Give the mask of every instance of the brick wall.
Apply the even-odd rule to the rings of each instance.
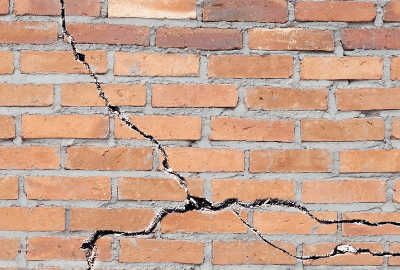
[[[271,197],[293,200],[303,204],[320,219],[367,219],[371,221],[400,221],[400,142],[400,1],[170,0],[65,0],[68,29],[104,85],[104,90],[112,103],[119,106],[139,128],[160,140],[168,152],[171,166],[188,178],[189,192],[217,203],[232,196],[247,201]],[[36,269],[69,270],[86,268],[85,256],[79,245],[97,228],[130,231],[144,229],[162,206],[177,206],[186,196],[177,183],[160,170],[160,157],[151,144],[126,127],[105,108],[86,69],[74,59],[70,46],[63,37],[60,22],[60,4],[58,0],[0,0],[0,269]],[[263,243],[229,210],[218,212],[192,212],[168,215],[150,236],[137,238],[105,237],[99,241],[98,269],[241,269],[245,263],[256,269],[329,269],[335,265],[344,265],[343,270],[366,264],[371,269],[397,269],[400,259],[347,254],[331,258],[303,263]],[[384,251],[400,252],[400,229],[391,225],[373,228],[361,225],[323,225],[300,213],[281,208],[243,210],[242,216],[275,244],[297,255],[328,254],[336,243],[352,243],[355,247],[369,248],[374,252]],[[309,268],[309,265],[326,265],[321,268]]]

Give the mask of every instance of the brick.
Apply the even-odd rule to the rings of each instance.
[[[352,224],[342,224],[342,232],[343,236],[360,236],[367,235],[365,236],[374,235],[381,235],[396,234],[400,234],[400,228],[393,225],[385,225],[376,227],[372,227],[364,225]],[[363,213],[359,213],[353,212],[355,213],[343,213],[341,218],[345,220],[352,219],[364,219],[370,222],[383,222],[385,221],[400,222],[400,213],[396,212],[373,212],[368,213],[364,212]]]
[[[111,147],[83,146],[72,146],[67,149],[66,165],[66,169],[87,170],[151,170],[152,166],[152,148],[118,147]]]
[[[113,44],[123,44],[132,45],[149,46],[150,31],[149,27],[117,24],[95,24],[77,23],[75,24],[69,24],[67,25],[69,33],[73,36],[76,43],[85,43],[94,44],[98,43]],[[68,42],[67,41],[64,37],[64,41]]]
[[[390,1],[386,3],[383,8],[383,21],[388,22],[399,22],[400,20],[400,1]]]
[[[61,84],[61,106],[105,106],[105,102],[100,98],[96,87],[93,83],[87,84],[76,83],[74,84]],[[131,85],[127,84],[109,84],[107,85],[102,85],[102,89],[112,104],[119,106],[144,106],[146,103],[146,90],[145,85],[139,84],[135,84]]]
[[[367,29],[351,28],[342,30],[342,42],[344,50],[363,49],[400,49],[400,44],[399,46],[400,39],[399,37],[400,33],[400,29],[396,28]]]
[[[0,74],[12,74],[14,71],[14,57],[13,52],[9,51],[0,51],[0,61],[2,64],[0,67]]]
[[[164,233],[247,233],[247,226],[231,211],[224,211],[212,213],[203,213],[196,211],[192,211],[181,214],[175,213],[166,216],[161,223],[161,232]],[[247,220],[247,214],[245,211],[241,211],[241,215],[243,219]]]
[[[18,177],[14,176],[9,176],[7,177],[1,177],[0,180],[0,198],[1,200],[5,200],[18,199]]]
[[[155,215],[154,210],[141,208],[142,209],[128,209],[124,208],[112,209],[78,208],[71,208],[70,213],[70,225],[71,231],[80,231],[103,230],[113,230],[130,231],[143,230],[148,226]]]
[[[390,252],[400,253],[400,243],[390,243],[389,246]],[[388,265],[400,265],[400,259],[399,257],[395,257],[391,256],[388,259]]]
[[[15,130],[14,117],[6,115],[0,115],[0,127],[1,125],[0,134],[0,139],[11,139],[15,138]]]
[[[31,85],[33,84],[17,85],[2,83],[0,83],[0,96],[2,96],[2,99],[0,99],[0,106],[27,106],[31,107],[40,106],[49,106],[53,104],[53,100],[54,92],[53,85],[48,84],[44,85]]]
[[[169,163],[172,168],[177,171],[190,172],[236,172],[244,170],[244,153],[243,151],[227,149],[210,149],[188,148],[181,147],[183,148],[166,148],[166,151],[169,157]],[[160,161],[163,159],[160,153]],[[161,170],[161,164],[159,168]]]
[[[28,199],[33,200],[111,200],[111,194],[110,177],[56,177],[58,176],[50,177],[39,177],[25,176],[25,192]]]
[[[255,211],[253,215],[253,226],[263,234],[335,234],[337,230],[337,225],[333,224],[327,225],[318,223],[317,221],[302,213],[292,213],[280,211],[280,212],[273,211],[269,212],[261,212]],[[321,213],[313,213],[317,218],[326,219],[330,220],[337,219],[337,214],[334,212],[325,212]]]
[[[0,207],[0,230],[11,231],[63,231],[65,228],[65,212],[64,208],[58,207],[36,207],[32,208],[12,207]]]
[[[158,140],[201,140],[201,130],[202,128],[201,117],[179,116],[145,115],[147,116],[129,116],[129,119],[142,131],[153,136]],[[115,120],[115,138],[120,139],[145,139],[143,136],[127,127],[120,119]]]
[[[242,49],[242,34],[239,30],[235,29],[202,28],[189,28],[167,27],[161,27],[157,29],[156,42],[156,46],[162,47],[186,48],[204,50],[225,50]]]
[[[342,255],[324,259],[304,261],[304,265],[358,265],[362,266],[373,265],[382,265],[383,261],[383,257],[379,257],[368,254],[352,254],[348,253]],[[319,244],[303,244],[303,256],[320,255],[325,255],[330,253],[339,243],[318,243]],[[341,244],[349,244],[357,248],[367,248],[371,250],[371,252],[383,252],[383,245],[379,243],[347,243],[340,243]]]
[[[383,59],[379,57],[304,57],[301,61],[300,73],[301,79],[306,80],[352,80],[375,79],[381,79],[383,75]]]
[[[374,20],[376,15],[375,3],[371,2],[345,1],[347,2],[339,1],[323,1],[319,2],[311,1],[300,1],[295,4],[295,16],[297,21],[334,21],[357,22],[370,22]]]
[[[30,170],[35,169],[39,170],[42,169],[56,169],[60,167],[59,147],[33,146],[16,147],[10,146],[2,146],[0,149],[0,169]]]
[[[272,198],[278,198],[292,200],[294,199],[294,185],[293,181],[275,180],[250,180],[228,179],[214,179],[211,181],[212,195],[213,193],[212,201],[220,202],[229,198],[237,198],[243,201],[251,202],[257,199]]]
[[[15,15],[39,15],[56,16],[60,16],[60,1],[56,0],[15,0],[14,5],[14,11]],[[65,0],[66,15],[86,16],[100,17],[101,4],[99,0]]]
[[[396,149],[388,150],[350,150],[340,151],[340,172],[344,173],[349,172],[400,172],[400,162],[398,161],[400,156],[400,150]]]
[[[391,58],[391,79],[394,80],[400,80],[400,57],[395,57]]]
[[[316,149],[317,150],[250,150],[250,172],[254,173],[269,172],[329,172],[332,170],[333,162],[329,151]]]
[[[267,86],[265,87],[252,87],[246,88],[246,92],[245,103],[248,110],[327,110],[327,101],[328,91],[326,88],[318,89],[308,89],[306,90],[276,87],[271,87]]]
[[[179,84],[163,85],[158,84],[153,86],[152,99],[152,106],[155,107],[230,107],[232,108],[237,106],[238,102],[238,93],[237,86],[231,85],[181,85]]]
[[[212,241],[213,261],[213,265],[250,264],[263,265],[267,264],[288,265],[293,265],[296,263],[296,259],[278,250],[266,243],[261,241],[248,241],[250,242],[240,241],[222,242]],[[289,242],[271,242],[274,244],[288,251],[293,254],[296,254],[296,250],[293,244]]]
[[[170,262],[175,263],[198,264],[202,264],[204,260],[204,243],[200,242],[195,242],[175,240],[167,240],[145,239],[124,238],[120,240],[120,251],[119,262],[125,263],[126,262]]]
[[[132,17],[147,18],[170,19],[196,19],[196,0],[167,0],[159,1],[137,0],[108,0],[108,17]]]
[[[62,73],[73,74],[77,73],[80,74],[88,74],[88,71],[84,65],[74,59],[73,52],[71,51],[21,51],[21,73]],[[86,60],[95,73],[102,74],[107,72],[107,57],[105,51],[95,50],[97,51],[82,51],[86,56]]]
[[[394,183],[394,193],[392,198],[393,200],[393,202],[398,203],[400,202],[400,180],[395,180]]]
[[[206,0],[203,7],[203,21],[245,21],[268,22],[276,22],[283,23],[287,21],[288,11],[287,6],[287,2],[282,0],[255,0],[248,2],[229,0]]]
[[[209,57],[208,70],[208,77],[217,78],[290,78],[293,74],[293,56],[277,55],[256,56],[236,55],[212,55]]]
[[[0,260],[15,260],[20,250],[19,238],[0,238]]]
[[[125,177],[120,177],[118,184],[118,198],[121,200],[155,201],[184,201],[187,197],[185,192],[175,179],[153,178]],[[195,196],[202,197],[203,195],[203,179],[187,179],[188,189],[191,194]]]
[[[58,38],[57,27],[57,23],[53,22],[22,22],[18,21],[8,22],[2,21],[0,24],[0,43],[27,44],[52,44],[56,42]]]
[[[359,180],[345,180],[341,181],[329,180],[304,181],[302,187],[302,199],[303,203],[353,203],[357,202],[361,203],[384,202],[386,201],[386,182],[379,180],[366,180],[363,179]]]
[[[400,138],[400,118],[394,118],[393,116],[392,120],[391,129],[391,135],[390,139],[395,140],[399,140]]]
[[[82,244],[86,237],[73,237],[67,238],[55,236],[36,236],[38,237],[28,238],[27,241],[27,260],[30,261],[61,260],[86,260],[85,253],[79,248]],[[95,242],[98,247],[98,255],[97,259],[100,261],[110,261],[112,257],[111,250],[111,245],[112,237],[104,237]]]
[[[211,117],[211,133],[209,137],[210,140],[220,140],[227,141],[231,140],[244,141],[269,141],[288,142],[292,142],[294,138],[294,121],[271,120],[255,119],[232,118],[224,117]]]
[[[385,127],[383,118],[368,118],[366,119],[358,118],[350,119],[336,121],[325,119],[301,119],[301,131],[302,141],[355,141],[378,140],[383,140],[385,136]]]
[[[8,14],[9,12],[9,0],[0,0],[0,14]]]
[[[248,45],[250,49],[261,50],[269,50],[278,51],[295,50],[328,51],[334,51],[334,40],[333,33],[328,30],[307,29],[297,28],[274,28],[270,29],[258,28],[248,30],[249,40]]]

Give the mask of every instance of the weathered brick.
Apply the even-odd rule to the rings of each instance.
[[[375,79],[381,79],[383,75],[383,59],[379,57],[304,57],[301,61],[300,73],[301,79],[306,80],[352,80]]]
[[[0,238],[0,260],[15,260],[20,250],[19,238]]]
[[[73,146],[67,148],[66,167],[67,169],[86,170],[150,170],[152,167],[152,148],[118,147],[111,147],[83,146]]]
[[[137,0],[108,0],[108,17],[129,17],[169,19],[196,19],[196,0],[167,0],[159,1]]]
[[[400,172],[400,150],[396,149],[388,150],[379,149],[377,150],[348,150],[340,151],[340,171],[343,173],[351,172],[349,173],[358,172]]]
[[[324,51],[334,51],[334,42],[333,33],[328,30],[307,29],[297,28],[274,28],[270,29],[258,28],[248,30],[249,39],[249,43],[248,45],[250,49],[261,50],[274,50],[278,51],[287,50],[301,50]]]
[[[390,252],[399,253],[400,251],[400,243],[390,243],[389,246]],[[400,265],[400,258],[398,257],[390,256],[388,259],[388,265]]]
[[[254,173],[267,172],[329,172],[332,170],[333,162],[329,151],[315,149],[317,150],[250,150],[250,172]]]
[[[373,21],[376,15],[375,3],[371,2],[345,1],[323,1],[319,2],[313,1],[300,1],[295,4],[295,16],[297,21],[334,21],[357,22],[368,22]]]
[[[360,236],[367,235],[365,236],[374,235],[381,235],[396,234],[400,234],[400,228],[393,225],[385,225],[377,227],[373,227],[364,225],[352,224],[342,224],[342,232],[343,236]],[[370,222],[383,222],[385,221],[400,222],[400,213],[396,212],[373,212],[367,213],[365,212],[359,213],[353,212],[355,213],[343,213],[341,217],[345,220],[352,219],[364,219]]]
[[[116,52],[115,56],[114,75],[135,76],[193,76],[199,74],[199,55],[193,54],[181,54],[171,53],[165,54],[137,52],[138,53]]]
[[[11,139],[15,138],[15,130],[14,117],[6,115],[0,115],[0,127],[1,125],[0,134],[0,139]]]
[[[14,176],[7,176],[9,177],[4,177],[0,178],[0,199],[3,200],[14,199],[18,199],[18,177]]]
[[[271,87],[267,86],[265,87],[252,87],[246,88],[246,92],[245,103],[248,110],[327,110],[327,101],[328,91],[326,88],[318,89],[308,89],[306,90],[276,87]]]
[[[153,85],[152,100],[152,106],[155,107],[236,107],[238,102],[238,91],[236,86],[232,85],[182,85],[178,84],[164,85]]]
[[[400,49],[400,29],[396,28],[365,29],[350,28],[342,30],[342,42],[344,50],[361,49]]]
[[[0,0],[0,14],[8,14],[9,12],[9,0]]]
[[[383,21],[388,22],[399,22],[400,20],[400,1],[388,1],[383,8]]]
[[[21,85],[17,85],[2,83],[0,83],[0,96],[2,97],[0,100],[0,106],[27,106],[31,107],[38,106],[48,106],[52,105],[53,101],[54,92],[53,85],[48,84],[44,85],[35,85],[29,84]]]
[[[173,240],[140,239],[128,238],[124,238],[120,240],[120,251],[119,262],[168,262],[177,263],[196,264],[198,265],[203,263],[204,259],[204,243],[200,242],[196,242]]]
[[[111,194],[110,177],[56,177],[58,176],[50,177],[41,177],[25,176],[25,192],[28,199],[33,200],[111,200]]]
[[[294,121],[273,120],[255,119],[232,118],[224,117],[211,117],[211,133],[209,137],[210,140],[222,140],[265,141],[293,142],[294,137]]]
[[[172,116],[150,115],[145,116],[129,116],[129,119],[142,131],[153,136],[159,140],[201,140],[201,117],[181,116]],[[127,127],[120,119],[115,120],[115,138],[120,139],[145,139],[143,136]]]
[[[14,0],[14,11],[15,15],[39,15],[56,16],[60,16],[60,1],[56,0]],[[65,0],[66,15],[87,16],[91,16],[96,17],[100,16],[101,4],[99,0]]]
[[[166,151],[169,157],[169,165],[177,171],[192,172],[236,172],[244,170],[244,152],[239,150],[223,149],[210,149],[188,148],[181,147],[183,148],[166,148]],[[162,156],[160,153],[160,160],[162,160]],[[161,169],[161,164],[159,168]]]
[[[32,170],[33,169],[56,169],[60,167],[59,147],[33,146],[16,147],[10,146],[2,146],[0,149],[0,169]]]
[[[208,76],[215,78],[290,78],[293,74],[293,56],[279,55],[253,56],[239,55],[212,55],[209,57],[208,70]]]
[[[393,116],[392,120],[391,129],[391,135],[390,139],[395,140],[399,140],[400,138],[400,118],[394,118]]]
[[[302,199],[303,203],[336,203],[375,202],[386,202],[386,182],[381,180],[363,180],[345,180],[341,181],[329,180],[304,181],[302,187]]]
[[[15,21],[11,22],[1,21],[0,24],[0,43],[29,44],[52,44],[56,42],[58,38],[57,27],[57,23],[53,22],[25,22]]]
[[[13,63],[14,57],[13,52],[9,51],[0,51],[0,63],[1,61],[2,65],[0,65],[0,74],[12,74],[14,70],[14,61]]]
[[[400,80],[400,57],[395,57],[391,58],[391,79],[394,80]]]
[[[278,22],[283,23],[287,21],[288,11],[287,6],[287,2],[282,0],[256,0],[244,2],[245,1],[225,0],[206,0],[203,7],[203,21],[245,21],[268,22]]]
[[[84,65],[74,59],[73,52],[71,51],[21,51],[21,73],[68,73],[66,74],[83,73],[87,75],[88,71]],[[95,50],[97,51],[81,51],[86,55],[85,59],[91,67],[95,73],[107,73],[107,57],[105,51]]]
[[[398,203],[400,202],[400,180],[395,180],[394,183],[394,193],[392,198],[393,202]]]

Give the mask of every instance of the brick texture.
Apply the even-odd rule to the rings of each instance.
[[[41,15],[60,16],[60,1],[56,0],[14,0],[14,11],[15,15]],[[65,0],[66,12],[67,15],[85,16],[91,16],[95,17],[100,16],[100,12],[101,6],[100,1],[96,0]]]
[[[400,80],[400,57],[393,57],[391,60],[391,79],[394,80]]]
[[[0,74],[9,74],[13,73],[14,69],[14,62],[13,64],[14,57],[13,52],[9,51],[2,50],[1,52],[0,50],[0,60],[2,64],[0,68]]]
[[[18,197],[18,177],[14,176],[10,176],[6,177],[1,177],[0,180],[0,199],[2,200],[6,200],[17,199]]]
[[[400,150],[396,149],[390,150],[348,150],[340,151],[340,171],[344,173],[345,172],[396,172],[400,171],[400,163],[397,161],[400,154]]]
[[[0,260],[15,260],[20,250],[19,238],[0,238]]]
[[[350,28],[342,31],[342,43],[345,50],[360,49],[400,49],[400,39],[399,37],[400,33],[400,29],[396,28],[370,29],[364,29]]]
[[[385,225],[373,228],[374,227],[369,227],[364,225],[350,224],[342,224],[342,232],[344,236],[352,236],[373,235],[400,234],[400,228],[396,227],[392,225]],[[362,213],[344,213],[342,216],[343,219],[366,219],[372,222],[377,222],[388,221],[388,220],[396,222],[400,222],[400,216],[398,212],[394,212],[368,213],[364,212]]]
[[[57,30],[57,23],[49,22],[0,22],[0,43],[10,43],[19,44],[23,43],[28,44],[51,44],[56,42],[58,37]]]
[[[53,104],[53,98],[54,94],[53,85],[48,84],[44,85],[35,85],[29,84],[21,85],[17,85],[2,83],[0,83],[0,95],[3,97],[0,100],[0,106],[15,106],[22,107],[27,106],[31,107],[38,106],[49,106]]]
[[[60,167],[59,148],[55,147],[37,146],[16,147],[10,146],[0,146],[0,169],[13,169],[26,170],[39,169],[43,170],[50,169],[56,169]]]
[[[0,115],[0,126],[2,127],[0,130],[0,139],[10,139],[15,138],[15,130],[14,117],[9,116],[5,115]]]
[[[395,180],[394,183],[394,193],[392,198],[393,202],[397,202],[396,203],[400,202],[400,180]]]
[[[0,0],[0,14],[8,14],[9,12],[9,0]]]
[[[400,20],[400,1],[388,1],[383,8],[383,15],[384,13],[383,20],[386,22],[399,22]]]
[[[390,252],[397,252],[397,254],[400,250],[400,244],[398,243],[392,243],[388,246],[390,247]],[[398,257],[389,257],[388,261],[388,265],[400,265],[400,261]]]

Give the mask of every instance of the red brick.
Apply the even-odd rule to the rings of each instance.
[[[309,29],[295,28],[274,28],[270,29],[258,28],[248,30],[249,39],[249,43],[248,45],[250,49],[261,50],[273,50],[277,51],[288,50],[301,50],[324,51],[334,51],[334,43],[333,32],[326,30]]]
[[[394,118],[393,116],[392,121],[391,128],[391,135],[390,139],[395,140],[399,140],[400,138],[400,118]]]
[[[0,24],[0,43],[9,43],[20,44],[24,43],[31,44],[52,44],[56,42],[58,38],[57,27],[57,23],[53,22],[21,22],[17,21],[9,22],[2,21]]]
[[[19,238],[0,238],[0,260],[14,260],[17,258],[16,257],[20,251]]]
[[[153,136],[158,140],[201,140],[201,117],[179,116],[145,115],[147,116],[129,116],[129,119],[142,131]],[[121,120],[115,120],[115,138],[120,139],[145,139],[143,136],[127,127]]]
[[[300,73],[301,79],[306,80],[352,80],[375,79],[381,79],[383,75],[383,59],[379,57],[304,57],[301,61]]]
[[[152,166],[152,148],[114,147],[80,146],[72,146],[67,149],[66,165],[66,169],[85,170],[151,170]]]
[[[317,180],[315,181],[304,181],[302,187],[302,199],[303,203],[348,203],[363,202],[367,203],[376,202],[386,202],[386,182],[379,180],[345,180],[341,181],[329,180]]]
[[[340,151],[340,170],[342,173],[353,172],[400,172],[400,150],[396,149],[388,150],[378,150],[350,150]]]
[[[254,87],[246,88],[246,92],[245,103],[248,110],[327,110],[327,99],[328,91],[326,88],[318,89],[309,89],[305,90],[288,88],[272,87],[267,86],[265,87]]]
[[[110,177],[39,177],[25,176],[25,192],[28,199],[33,200],[111,200],[111,194]]]
[[[0,51],[0,61],[2,64],[0,67],[0,74],[12,74],[14,71],[14,61],[13,63],[14,57],[13,52],[9,51]]]
[[[313,1],[300,1],[295,4],[295,16],[297,21],[335,21],[358,22],[370,22],[374,20],[376,15],[375,3],[371,2],[345,1],[323,1],[319,2]]]
[[[0,149],[0,169],[30,170],[35,169],[41,170],[48,169],[56,169],[60,167],[59,147],[33,146],[16,147],[8,146],[2,146]]]
[[[64,208],[58,207],[36,207],[32,208],[12,207],[2,207],[0,210],[0,230],[9,231],[63,231],[65,228],[65,212]]]
[[[169,163],[172,168],[177,171],[192,172],[236,172],[244,170],[244,153],[243,151],[227,149],[210,149],[188,148],[181,147],[183,148],[166,148],[166,151],[169,157]],[[160,153],[160,161],[162,157]]]
[[[60,16],[60,1],[56,0],[15,0],[14,5],[14,11],[15,15],[41,15]],[[100,16],[101,4],[99,0],[65,0],[66,15],[87,16],[92,16],[96,17]]]
[[[0,127],[1,125],[0,134],[0,139],[11,139],[15,138],[15,130],[14,117],[6,115],[0,115]]]
[[[7,176],[9,177],[4,177],[0,178],[0,198],[1,200],[18,199],[18,177],[14,176]]]
[[[400,202],[400,180],[395,180],[394,183],[394,193],[392,198],[393,200],[393,202],[398,203]]]
[[[315,149],[317,150],[250,150],[250,172],[254,173],[269,172],[329,172],[332,170],[333,162],[329,151]]]
[[[76,73],[83,74],[81,73],[88,74],[88,71],[84,65],[74,59],[73,52],[71,51],[21,51],[21,73],[63,73],[72,74]],[[105,51],[95,50],[97,51],[82,51],[86,56],[86,60],[95,73],[107,73],[107,57]]]
[[[285,265],[293,265],[296,263],[296,259],[278,250],[266,243],[261,241],[252,241],[246,242],[242,241],[222,242],[213,241],[212,245],[213,257],[213,265],[249,264],[262,265],[270,264]],[[293,254],[296,254],[296,250],[293,244],[288,242],[271,242],[274,244],[288,251]]]
[[[227,117],[211,117],[211,133],[209,137],[210,140],[220,140],[227,141],[231,140],[244,141],[269,141],[292,142],[294,138],[294,121],[269,120],[257,119],[229,118]]]
[[[278,22],[283,23],[287,21],[287,2],[282,0],[255,0],[248,2],[229,0],[209,0],[204,2],[203,11],[203,21],[245,21],[268,22]]]
[[[400,1],[388,1],[383,8],[383,21],[388,22],[399,22],[400,20]]]
[[[169,85],[153,85],[152,102],[152,106],[155,107],[236,107],[238,102],[238,91],[236,86],[232,85],[186,85],[173,84]]]
[[[214,78],[290,78],[293,74],[293,56],[277,55],[256,56],[236,55],[211,55],[209,59],[208,68],[208,76]]]
[[[394,28],[368,29],[363,29],[351,28],[342,30],[342,42],[344,50],[361,49],[400,49],[400,36],[400,29]]]
[[[72,231],[108,230],[135,231],[144,229],[148,226],[155,215],[154,210],[141,208],[142,209],[128,209],[124,208],[112,209],[76,208],[71,208],[70,213],[70,227]]]
[[[9,0],[0,0],[0,14],[8,14],[9,12]]]
[[[352,224],[342,224],[342,232],[343,236],[362,236],[377,235],[400,234],[400,228],[393,225],[385,225],[377,227],[373,227],[364,225]],[[396,212],[373,212],[368,213],[365,212],[361,213],[343,213],[341,217],[345,220],[352,219],[364,219],[370,222],[383,222],[385,221],[400,222],[400,213]]]
[[[129,238],[124,238],[120,240],[120,253],[119,262],[140,262],[138,263],[147,262],[168,262],[177,263],[196,264],[198,265],[203,263],[204,259],[204,243],[174,240],[139,239]]]
[[[391,58],[391,79],[394,80],[400,80],[400,57],[395,57]]]
[[[400,253],[400,243],[391,243],[389,244],[390,252]],[[388,265],[400,265],[400,259],[399,257],[395,257],[391,256],[388,259]]]
[[[0,96],[2,96],[2,99],[0,99],[0,106],[27,106],[31,107],[38,106],[48,106],[52,105],[53,101],[54,92],[53,85],[48,84],[46,85],[35,85],[29,84],[21,85],[17,85],[2,83],[0,83]]]

